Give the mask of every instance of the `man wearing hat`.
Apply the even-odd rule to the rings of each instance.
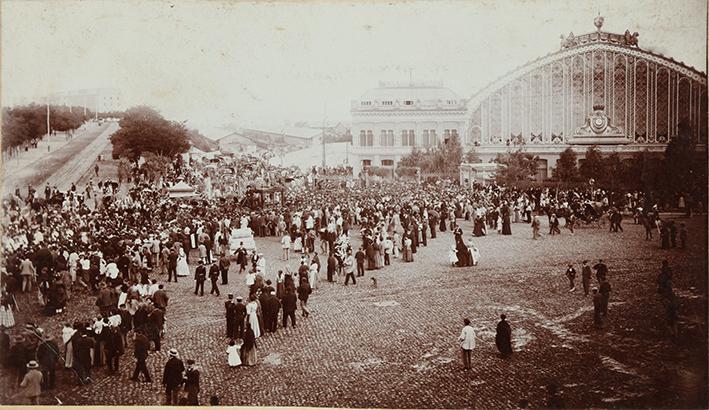
[[[236,304],[233,303],[233,294],[228,294],[228,299],[225,303],[226,330],[226,337],[231,339],[235,339],[237,338],[235,334],[236,326]]]
[[[38,400],[41,393],[41,387],[43,378],[42,374],[39,370],[39,365],[35,360],[31,360],[26,364],[27,371],[20,385],[21,389],[20,396],[28,399],[29,403],[35,405],[39,404]]]
[[[235,306],[235,334],[236,338],[242,338],[244,331],[244,327],[246,316],[246,307],[243,302],[243,298],[237,295]]]
[[[36,353],[37,359],[41,367],[41,371],[43,375],[43,388],[48,389],[53,389],[55,385],[55,370],[59,357],[59,348],[57,345],[48,334],[43,334],[42,337],[43,341],[38,345]]]
[[[187,404],[193,406],[198,406],[199,404],[198,395],[200,391],[200,374],[199,370],[195,367],[195,361],[191,359],[187,359],[187,368],[185,372],[184,385],[185,392],[187,392]]]
[[[204,283],[206,279],[207,274],[205,266],[204,267],[203,262],[201,259],[198,261],[198,265],[195,271],[195,278],[196,284],[194,294],[197,295],[200,291],[200,296],[204,296]]]
[[[177,405],[179,398],[179,388],[183,383],[183,373],[185,369],[183,362],[178,356],[178,351],[174,348],[169,349],[169,358],[165,365],[162,382],[166,389],[166,405]]]

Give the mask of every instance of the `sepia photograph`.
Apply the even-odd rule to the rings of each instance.
[[[709,409],[707,73],[707,0],[366,0],[241,1],[235,0],[0,0],[1,201],[0,222],[0,406],[197,406],[398,409]]]

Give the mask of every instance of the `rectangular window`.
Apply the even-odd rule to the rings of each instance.
[[[401,145],[404,146],[408,146],[408,134],[406,130],[402,130],[401,133]]]
[[[394,165],[394,161],[390,159],[385,159],[381,161],[382,166],[392,166]]]
[[[430,147],[429,134],[429,130],[423,130],[423,146],[426,147]]]
[[[387,146],[394,146],[394,137],[393,130],[388,130],[387,133]]]
[[[380,141],[379,145],[382,146],[387,146],[387,135],[385,130],[381,130],[380,133]]]
[[[361,106],[371,106],[371,101],[361,101]]]
[[[371,130],[367,130],[366,136],[366,140],[367,146],[373,146],[373,131]]]
[[[416,145],[415,136],[414,130],[409,130],[409,144],[410,146],[414,146]]]
[[[413,105],[413,101],[411,100],[405,100],[404,103],[404,105]]]
[[[382,101],[382,105],[387,106],[391,106],[393,105],[393,101]]]
[[[362,160],[362,163],[363,167],[367,167],[371,166],[371,160],[367,159],[363,159],[365,160]]]
[[[451,135],[452,137],[456,137],[457,139],[458,135],[458,131],[457,129],[453,129],[452,131],[451,129]]]
[[[360,133],[360,146],[366,146],[366,132],[363,130],[361,130]]]

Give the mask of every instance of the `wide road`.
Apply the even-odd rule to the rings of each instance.
[[[110,144],[110,137],[119,127],[117,123],[109,123],[107,128],[94,140],[85,146],[83,150],[51,175],[45,182],[52,186],[56,186],[61,192],[70,189],[72,183],[76,182],[82,175],[88,171],[108,144]]]
[[[118,129],[118,125],[114,123],[104,123],[100,126],[93,123],[87,123],[83,132],[76,134],[71,140],[57,141],[58,138],[64,139],[64,137],[53,136],[41,143],[39,148],[21,153],[19,158],[10,160],[3,167],[3,193],[14,192],[15,188],[20,188],[22,195],[26,195],[26,188],[29,183],[36,187],[41,187],[47,182],[51,185],[55,185],[62,190],[70,189],[71,183],[79,178],[86,172],[102,151],[110,142],[110,135]],[[47,145],[52,149],[46,150]]]

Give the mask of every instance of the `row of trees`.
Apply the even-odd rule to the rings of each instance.
[[[49,132],[72,132],[78,128],[94,114],[87,112],[85,116],[82,107],[49,106],[49,131],[47,127],[47,105],[30,104],[30,105],[3,108],[2,117],[2,150],[6,152],[36,141]]]
[[[140,157],[148,153],[171,159],[175,156],[188,151],[190,147],[189,138],[189,132],[182,123],[167,120],[152,108],[144,106],[137,106],[126,111],[119,123],[120,129],[111,136],[111,140],[113,147],[113,159],[125,158],[132,162],[137,162]]]
[[[691,129],[684,124],[680,124],[678,136],[671,140],[664,153],[652,153],[646,150],[634,154],[632,158],[621,159],[618,153],[603,154],[596,146],[588,147],[582,160],[578,159],[577,153],[570,147],[562,152],[553,171],[553,181],[565,187],[577,187],[592,183],[596,186],[611,189],[637,190],[656,194],[660,197],[671,198],[678,192],[691,193],[702,196],[706,193],[707,159],[704,153],[697,153],[695,144],[691,140]],[[496,173],[496,182],[508,185],[527,185],[536,179],[538,157],[520,150],[497,155],[496,162],[503,165]]]

